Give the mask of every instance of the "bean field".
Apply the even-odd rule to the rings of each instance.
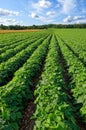
[[[23,32],[1,33],[0,36],[0,130],[86,130],[86,29],[47,29],[41,31]]]

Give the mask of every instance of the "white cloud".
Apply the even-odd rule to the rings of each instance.
[[[15,25],[22,24],[22,21],[17,21],[16,19],[12,19],[0,18],[0,24],[7,25]]]
[[[46,13],[44,14],[46,15],[40,15],[42,14],[38,15],[37,13],[33,12],[32,13],[28,15],[30,17],[38,20],[42,22],[43,23],[52,23],[54,20],[53,16],[56,14],[54,11],[50,11]]]
[[[83,19],[86,17],[84,16],[76,16],[72,19],[74,20],[78,20]]]
[[[39,18],[39,16],[35,13],[33,12],[29,15],[33,18]]]
[[[80,19],[82,20],[77,20],[77,23],[85,23],[86,25],[86,19]]]
[[[29,15],[32,19],[33,18],[36,19],[44,23],[50,23],[54,21],[52,17],[51,19],[51,16],[49,17],[45,16],[47,15],[46,13],[44,17],[43,15],[37,15],[37,13],[33,12]],[[51,13],[47,12],[49,16],[50,15],[53,15]]]
[[[54,11],[49,11],[45,14],[48,16],[50,16],[50,17],[55,15],[57,13]]]
[[[8,10],[0,8],[0,16],[12,16],[13,15],[18,16],[19,14],[19,12],[13,11]]]
[[[71,16],[67,16],[63,21],[65,23],[71,22],[72,20]]]
[[[49,8],[50,7],[52,3],[48,0],[40,0],[36,3],[32,3],[32,7],[38,9],[38,10],[44,8]]]
[[[76,5],[76,4],[75,0],[57,0],[57,1],[60,5],[62,9],[62,13],[67,14],[68,14],[75,9]]]
[[[30,11],[29,16],[29,17],[33,18],[43,23],[49,23],[53,22],[56,15],[56,13],[52,8],[52,4],[54,4],[50,1],[52,0],[37,0],[37,4],[36,2],[30,2],[32,1],[29,2],[31,5],[29,13]]]
[[[72,16],[67,16],[64,20],[63,18],[63,22],[66,23],[74,23],[85,22],[85,16],[78,16],[70,17]]]
[[[51,2],[47,0],[40,0],[38,3],[40,7],[45,8],[47,8],[51,6]]]

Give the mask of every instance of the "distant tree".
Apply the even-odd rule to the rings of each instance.
[[[0,25],[0,29],[5,30],[9,29],[10,30],[18,30],[31,29],[42,29],[55,28],[61,28],[59,29],[64,28],[86,28],[86,24],[70,24],[66,25],[60,24],[53,24],[41,25],[37,25],[27,26],[15,25],[11,25],[7,26],[2,24]]]

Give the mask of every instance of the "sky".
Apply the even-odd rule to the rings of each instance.
[[[27,25],[25,26],[34,25],[53,24],[65,24],[82,23],[86,23],[86,0],[0,0],[0,24],[9,25]]]

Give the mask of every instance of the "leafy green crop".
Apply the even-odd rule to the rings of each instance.
[[[0,106],[0,113],[2,120],[6,121],[5,122],[5,126],[7,126],[3,128],[5,129],[17,130],[20,128],[18,127],[21,117],[22,119],[22,113],[24,108],[24,104],[26,104],[28,99],[33,99],[33,97],[32,93],[30,89],[33,85],[33,80],[32,80],[37,73],[40,69],[42,65],[42,63],[45,58],[48,48],[49,43],[51,36],[48,36],[43,42],[32,55],[22,67],[17,71],[16,72],[14,77],[7,85],[0,88],[1,101]]]
[[[42,75],[42,80],[40,81],[38,86],[34,93],[36,97],[37,97],[35,102],[36,104],[36,111],[33,117],[36,121],[35,122],[34,130],[54,130],[52,129],[61,130],[79,130],[79,128],[76,124],[75,118],[74,117],[72,111],[71,105],[66,102],[68,102],[67,99],[68,98],[66,94],[63,90],[64,86],[66,87],[62,76],[62,70],[61,66],[59,62],[59,58],[58,53],[59,47],[58,47],[55,39],[53,35],[53,37],[49,48],[49,52],[48,55],[46,59],[45,67],[44,71]]]
[[[67,64],[69,68],[68,70],[70,75],[71,75],[72,79],[72,82],[71,80],[70,85],[72,89],[73,94],[77,102],[77,103],[81,103],[82,105],[81,109],[80,110],[82,114],[84,122],[86,122],[86,90],[85,92],[86,88],[86,69],[84,65],[79,59],[68,47],[64,41],[63,41],[58,37],[57,36],[59,43],[60,46],[65,59],[67,62]]]
[[[24,112],[24,108],[28,105],[28,99],[33,101],[35,95],[36,100],[34,101],[36,110],[32,117],[35,121],[34,130],[75,130],[85,129],[85,125],[83,125],[82,126],[82,122],[85,124],[86,122],[86,29],[48,29],[38,32],[32,32],[0,34],[0,130],[19,130],[20,123],[22,119],[22,116]],[[64,77],[66,72],[65,69],[68,70],[69,78],[68,82],[68,86]],[[32,89],[34,88],[34,78],[36,77],[38,83],[35,90],[33,95]],[[60,48],[64,59],[67,66],[62,67],[64,66],[63,60],[61,64],[61,55],[60,53]],[[43,71],[41,77],[39,77],[40,71]],[[44,65],[44,70],[42,69]]]

